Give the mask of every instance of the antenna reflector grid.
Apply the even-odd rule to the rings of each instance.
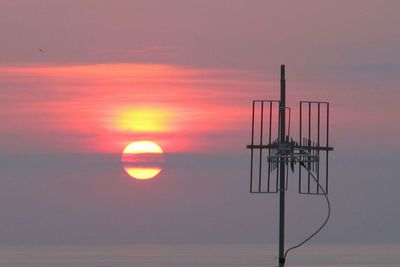
[[[328,164],[329,152],[334,149],[329,146],[329,102],[309,101],[300,101],[299,142],[297,147],[303,154],[303,161],[299,162],[298,172],[299,176],[299,193],[302,194],[321,195],[328,194],[328,174],[329,168]],[[316,182],[312,177],[312,176],[316,177]]]
[[[251,154],[250,185],[250,193],[277,193],[278,191],[279,172],[277,166],[277,162],[267,161],[266,159],[271,156],[276,154],[276,144],[279,134],[279,100],[253,100],[252,113],[251,144],[247,146]]]

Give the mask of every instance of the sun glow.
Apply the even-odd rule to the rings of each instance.
[[[145,140],[141,141],[137,141],[133,142],[126,146],[122,153],[121,160],[124,169],[128,175],[135,179],[144,180],[153,178],[159,174],[162,170],[161,166],[164,160],[162,148],[157,144],[151,141]]]
[[[121,131],[138,132],[164,132],[172,130],[172,120],[171,122],[173,116],[172,112],[166,109],[158,108],[142,108],[129,108],[116,111],[116,118],[113,127]]]
[[[14,80],[17,87],[26,88],[31,82],[40,83],[37,94],[28,94],[23,90],[12,90],[6,92],[6,96],[13,100],[3,105],[3,125],[7,125],[10,132],[23,133],[28,129],[36,144],[32,144],[30,139],[6,138],[0,139],[0,145],[10,151],[19,150],[21,146],[33,147],[37,150],[44,151],[55,149],[68,152],[93,152],[120,153],[123,149],[122,145],[132,138],[142,140],[158,140],[168,152],[208,152],[214,148],[234,149],[236,140],[224,137],[226,132],[241,131],[247,125],[248,107],[240,104],[247,93],[241,89],[244,85],[253,87],[258,92],[264,92],[266,82],[244,72],[222,69],[198,69],[168,65],[140,64],[95,64],[73,65],[58,65],[6,66],[0,67],[0,73],[4,81]],[[53,132],[63,133],[63,142]],[[16,116],[21,123],[15,123]],[[60,99],[60,95],[68,95]],[[37,105],[39,97],[41,105]],[[217,138],[209,138],[210,134]]]

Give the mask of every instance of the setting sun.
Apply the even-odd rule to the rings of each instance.
[[[162,169],[161,166],[163,162],[163,150],[159,145],[151,141],[146,140],[142,141],[137,141],[133,142],[126,146],[122,153],[121,160],[124,170],[133,178],[141,180],[149,179],[153,178],[160,173]]]
[[[145,153],[163,153],[163,151],[159,145],[151,141],[135,141],[126,146],[123,152],[123,154],[127,154],[132,153],[132,154]]]
[[[146,168],[128,167],[124,167],[125,171],[132,177],[136,179],[143,180],[154,178],[155,176],[161,172],[161,168]]]

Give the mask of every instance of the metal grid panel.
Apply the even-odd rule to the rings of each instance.
[[[251,152],[250,186],[250,193],[274,193],[278,192],[278,183],[279,173],[276,162],[271,162],[267,161],[267,157],[275,154],[276,150],[273,145],[279,137],[279,100],[254,100],[252,108],[252,120],[251,143],[248,147]]]
[[[328,167],[329,151],[334,148],[329,147],[329,102],[307,101],[300,101],[300,107],[299,148],[306,152],[311,156],[316,156],[320,159],[317,161],[310,161],[299,164],[298,172],[299,174],[299,194],[309,194],[322,195],[328,192],[328,175],[329,165]],[[312,175],[316,177],[316,181],[312,179]]]

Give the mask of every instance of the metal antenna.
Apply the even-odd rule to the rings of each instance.
[[[279,266],[283,266],[285,261],[284,256],[284,244],[285,222],[285,162],[281,161],[279,164],[280,179],[279,188]],[[281,65],[280,95],[279,112],[279,121],[280,127],[279,144],[284,144],[286,140],[285,126],[286,126],[286,93],[285,70],[285,66]],[[279,154],[279,148],[278,151]]]
[[[290,134],[291,109],[286,106],[286,94],[285,65],[281,65],[280,100],[253,100],[252,113],[251,144],[247,146],[251,153],[250,186],[250,193],[279,193],[279,267],[284,266],[288,251],[303,244],[320,231],[327,221],[314,233],[304,241],[285,252],[285,193],[288,187],[289,166],[291,171],[295,173],[295,165],[298,164],[299,194],[318,195],[325,195],[329,206],[328,193],[328,167],[329,151],[334,150],[329,145],[329,102],[300,101],[299,139],[295,142]],[[288,114],[288,122],[286,119]]]

